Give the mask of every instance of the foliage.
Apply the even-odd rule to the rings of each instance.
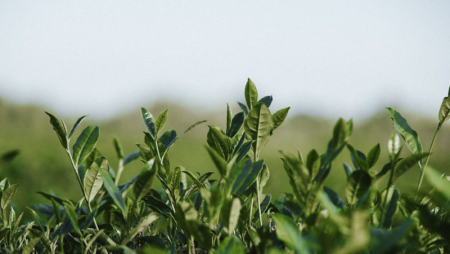
[[[353,130],[353,120],[338,119],[323,154],[312,148],[304,158],[300,150],[295,153],[281,152],[281,164],[288,177],[292,190],[277,197],[265,192],[264,188],[273,173],[262,158],[261,153],[278,127],[283,123],[290,108],[271,111],[272,96],[259,98],[255,84],[249,79],[245,88],[245,103],[237,103],[242,111],[234,115],[228,105],[225,129],[209,124],[206,136],[206,149],[218,172],[193,173],[180,166],[174,167],[169,157],[170,150],[180,137],[204,121],[197,121],[180,134],[171,129],[164,130],[169,111],[162,111],[156,118],[145,108],[141,109],[145,129],[143,141],[136,150],[126,155],[118,138],[112,139],[118,160],[115,169],[96,147],[100,136],[100,127],[92,125],[83,129],[71,147],[71,139],[85,117],[79,118],[69,132],[64,121],[46,112],[61,144],[68,157],[82,194],[81,200],[74,201],[52,194],[39,192],[49,202],[28,207],[28,211],[34,219],[30,221],[22,221],[23,213],[17,214],[11,203],[18,189],[18,184],[10,184],[6,178],[0,182],[1,203],[0,224],[0,252],[5,253],[285,253],[442,253],[450,251],[449,217],[450,205],[450,179],[428,165],[437,135],[450,113],[449,100],[445,97],[440,110],[438,126],[428,151],[424,152],[417,133],[400,113],[388,107],[388,114],[393,121],[394,131],[387,145],[388,161],[378,164],[383,145],[377,144],[366,154],[349,143]],[[341,197],[338,192],[326,186],[326,181],[338,156],[347,149],[350,155],[349,162],[344,164],[346,178],[345,196]],[[421,173],[416,193],[404,195],[393,183],[417,164]],[[120,185],[121,176],[129,162],[141,160],[143,170]],[[11,150],[0,157],[0,166],[7,165],[19,152]],[[399,134],[412,154],[401,155],[403,150]],[[422,180],[426,180],[431,188],[427,193],[421,190]],[[155,189],[158,182],[162,188]]]

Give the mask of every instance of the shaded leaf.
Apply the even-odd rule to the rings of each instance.
[[[263,103],[269,108],[273,100],[273,96],[266,96],[262,98],[257,102]]]
[[[127,214],[127,208],[123,199],[121,193],[109,174],[109,173],[101,168],[99,168],[99,170],[104,179],[104,185],[107,192],[114,202],[119,208],[122,212],[122,214],[123,214],[125,218]]]
[[[391,118],[393,120],[394,128],[402,137],[405,141],[408,148],[414,154],[423,152],[422,151],[422,145],[419,139],[417,132],[410,127],[406,119],[399,113],[393,109],[391,108],[387,108],[388,114]]]
[[[412,154],[405,158],[399,161],[396,165],[394,169],[393,182],[399,177],[412,167],[417,163],[430,154],[428,153],[419,153],[417,154]]]
[[[241,108],[245,115],[249,114],[248,113],[248,110],[246,106],[242,103],[241,102],[237,102],[238,106]]]
[[[233,236],[229,236],[223,240],[215,251],[214,254],[243,254],[245,253],[245,249],[243,244],[237,237]]]
[[[64,127],[63,126],[59,120],[53,115],[47,112],[45,112],[50,118],[50,122],[54,129],[62,145],[65,149],[68,149],[67,134]]]
[[[227,135],[229,137],[234,137],[240,129],[244,121],[245,116],[243,112],[240,112],[233,117],[230,127],[228,128]]]
[[[444,97],[444,98],[441,105],[439,113],[439,121],[441,124],[448,120],[450,112],[450,97]]]
[[[1,206],[2,210],[5,210],[11,202],[13,199],[17,191],[18,186],[20,186],[17,184],[15,184],[10,186],[2,193],[1,198]]]
[[[140,150],[137,150],[131,153],[126,156],[125,157],[123,161],[123,164],[124,166],[140,157]]]
[[[87,115],[85,115],[81,117],[77,119],[77,120],[73,126],[68,136],[69,140],[78,126],[83,120],[86,116],[87,118]]]
[[[367,171],[357,170],[352,173],[348,179],[346,190],[346,194],[347,202],[352,205],[356,203],[369,189],[371,186],[372,181],[371,177],[368,173]]]
[[[373,167],[378,160],[381,152],[380,144],[379,143],[373,147],[369,152],[366,160],[368,167],[369,168]]]
[[[176,140],[178,138],[175,130],[167,130],[159,139],[159,140],[162,144],[164,146],[165,150],[169,149],[169,148]]]
[[[141,172],[138,178],[134,184],[133,190],[136,200],[135,202],[137,202],[145,197],[150,191],[156,174],[156,170],[153,170],[147,165],[145,169]]]

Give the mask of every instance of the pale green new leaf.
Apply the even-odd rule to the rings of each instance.
[[[445,97],[441,105],[439,113],[439,121],[441,124],[448,120],[450,112],[450,97]]]
[[[245,89],[245,97],[247,106],[249,110],[252,110],[253,106],[257,103],[258,99],[258,93],[255,85],[251,80],[249,77]]]
[[[274,113],[272,117],[274,124],[274,130],[276,129],[283,123],[287,116],[288,112],[290,108],[291,107],[287,107],[279,110]]]
[[[18,184],[14,184],[14,185],[9,186],[3,193],[1,197],[1,206],[2,210],[5,210],[11,202],[15,195],[17,191],[18,186],[19,186]]]
[[[99,130],[98,126],[97,126],[92,125],[85,128],[77,139],[76,142],[73,147],[73,155],[72,155],[75,165],[78,166],[86,159],[95,147],[99,137]]]
[[[391,108],[387,108],[388,114],[393,121],[394,127],[396,131],[400,134],[405,141],[408,148],[412,153],[420,153],[423,151],[421,142],[420,141],[417,132],[410,127],[406,119],[402,117],[402,115],[395,110]]]
[[[161,131],[165,124],[167,120],[168,114],[168,110],[164,110],[166,111],[161,112],[158,116],[155,123],[156,133],[157,134]]]
[[[108,160],[104,157],[100,157],[95,160],[86,172],[84,178],[84,188],[86,196],[88,202],[91,202],[97,194],[101,188],[103,184],[103,177],[99,171],[101,167],[104,171],[108,171],[109,169],[109,165]]]
[[[266,105],[262,103],[257,103],[253,108],[248,114],[246,120],[245,118],[244,127],[247,141],[248,140],[254,141],[252,145],[255,154],[259,154],[262,149],[267,143],[271,135],[274,128],[274,123],[270,112]]]
[[[236,197],[235,197],[230,200],[227,200],[224,204],[222,208],[222,214],[221,218],[223,221],[223,223],[227,230],[229,234],[233,233],[238,223],[239,219],[240,213],[242,206],[240,199]]]
[[[302,238],[301,234],[298,227],[296,225],[290,218],[282,214],[273,214],[272,217],[276,224],[276,233],[277,237],[285,243],[290,249],[294,250],[296,254],[305,253],[309,253],[308,249],[305,246],[305,242]]]

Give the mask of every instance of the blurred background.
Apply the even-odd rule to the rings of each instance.
[[[351,145],[365,153],[380,141],[382,157],[374,169],[379,170],[386,162],[386,145],[393,128],[384,108],[390,106],[400,111],[418,133],[424,146],[428,148],[438,121],[437,115],[443,97],[447,95],[450,82],[450,1],[250,1],[39,1],[0,1],[0,154],[17,148],[21,154],[8,166],[0,168],[0,177],[21,185],[14,202],[20,207],[43,201],[36,191],[43,191],[78,200],[82,195],[69,161],[54,132],[44,111],[52,112],[71,126],[79,116],[88,114],[89,118],[81,125],[97,124],[100,128],[99,149],[110,161],[113,168],[118,169],[112,143],[112,135],[119,137],[127,154],[136,151],[136,143],[143,143],[144,126],[140,114],[140,106],[148,108],[155,116],[165,109],[169,110],[168,128],[182,131],[197,120],[205,119],[209,122],[195,129],[178,141],[170,154],[173,166],[180,165],[193,172],[216,171],[205,149],[207,124],[225,128],[226,104],[229,103],[234,113],[240,112],[235,101],[244,102],[244,89],[248,76],[256,83],[260,96],[273,95],[272,112],[290,105],[289,118],[275,133],[262,155],[269,166],[272,176],[265,190],[276,196],[290,190],[280,158],[280,150],[295,153],[298,148],[304,155],[313,148],[324,153],[335,121],[340,117],[354,120],[355,126]],[[450,129],[443,126],[429,165],[449,174]],[[343,194],[346,180],[342,164],[351,160],[346,150],[335,163],[326,184]],[[418,180],[418,167],[400,178],[397,184],[402,192],[411,192]],[[128,180],[141,169],[142,163],[136,160],[126,169],[122,180]],[[410,153],[404,148],[403,156]]]

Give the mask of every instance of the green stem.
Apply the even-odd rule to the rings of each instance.
[[[85,191],[79,174],[77,165],[75,165],[74,161],[69,149],[66,149],[66,151],[69,157],[78,181],[82,192],[86,202],[88,206],[89,212],[93,213],[92,212],[92,209],[89,202],[88,198]],[[94,216],[93,221],[97,230],[99,230],[98,225]]]
[[[119,166],[117,174],[115,181],[115,183],[118,187],[119,183],[120,177],[122,173],[124,168],[123,163],[123,159],[120,159],[119,162]]]
[[[430,155],[433,149],[435,142],[437,138],[438,133],[442,125],[442,123],[439,123],[435,132],[431,143],[430,148],[428,152],[429,153],[426,158],[425,162],[422,168],[420,175],[420,177],[416,192],[415,196],[414,201],[416,200],[422,184],[425,172],[426,169],[429,161]]]

